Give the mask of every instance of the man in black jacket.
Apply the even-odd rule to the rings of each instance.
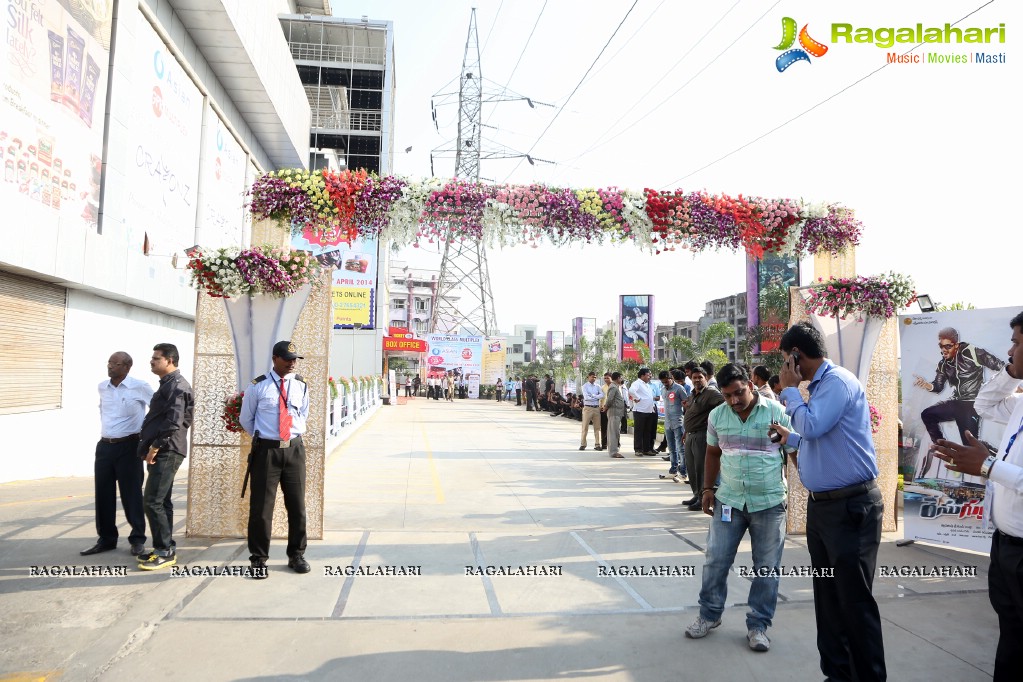
[[[139,556],[139,569],[153,570],[176,565],[176,544],[172,537],[173,519],[172,488],[175,475],[187,453],[187,432],[192,423],[194,404],[191,386],[178,371],[179,351],[172,343],[156,344],[150,363],[151,371],[160,378],[159,387],[151,399],[149,409],[141,427],[138,454],[146,462],[148,474],[144,491],[144,506],[153,542],[153,551]]]
[[[961,443],[966,444],[965,431],[979,435],[979,417],[974,407],[974,402],[983,383],[985,367],[995,372],[1000,372],[1006,363],[985,350],[960,340],[959,332],[955,328],[949,327],[938,331],[938,345],[942,357],[937,366],[934,380],[930,383],[917,375],[914,385],[936,394],[942,393],[947,386],[952,386],[952,391],[948,400],[943,400],[921,411],[921,419],[933,443],[944,438],[941,428],[942,422],[955,421],[959,431]],[[933,444],[925,456],[918,477],[926,477],[932,462]]]

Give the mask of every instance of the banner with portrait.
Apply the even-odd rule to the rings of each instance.
[[[938,437],[961,444],[967,431],[998,448],[1006,424],[980,417],[974,408],[974,401],[980,388],[1006,364],[1010,337],[1009,320],[1020,311],[1018,307],[938,312],[900,316],[902,403],[903,436],[900,445],[900,470],[904,477],[904,507],[905,537],[976,551],[989,551],[991,530],[981,528],[985,483],[982,478],[948,470],[943,461],[934,456],[931,445]]]
[[[633,360],[640,363],[641,357],[634,344],[643,343],[648,347],[652,358],[653,350],[653,311],[654,295],[621,295],[619,309],[620,327],[618,337],[618,356],[620,360]]]

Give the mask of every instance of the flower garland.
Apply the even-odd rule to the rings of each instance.
[[[812,314],[843,319],[852,314],[871,317],[890,318],[896,314],[899,309],[904,308],[916,300],[915,287],[910,277],[891,272],[884,276],[844,278],[825,281],[821,279],[810,287],[806,304],[807,311]]]
[[[251,294],[260,294],[280,298],[293,294],[307,284],[318,282],[320,264],[307,252],[286,250],[268,247],[256,247],[242,250],[232,247],[219,249],[209,255],[200,248],[191,251],[187,267],[191,273],[191,285],[212,297],[228,298]]]
[[[331,400],[336,400],[339,396],[339,391],[337,385],[337,383],[333,377],[329,375],[328,380],[328,384],[330,395]]]
[[[230,432],[235,433],[239,433],[243,431],[240,421],[240,414],[244,392],[232,394],[224,402],[224,408],[221,417],[226,429]]]
[[[836,253],[859,243],[862,226],[850,210],[835,204],[810,204],[796,200],[707,194],[682,190],[633,192],[616,188],[560,188],[541,184],[493,186],[461,179],[414,180],[396,176],[378,176],[361,171],[307,171],[300,169],[281,169],[259,177],[248,192],[252,216],[290,222],[293,228],[313,237],[318,233],[344,234],[350,241],[358,237],[377,237],[398,247],[436,241],[472,239],[492,245],[535,245],[544,238],[554,244],[632,241],[653,251],[728,249],[743,249],[757,259],[768,253],[788,253],[799,256],[827,252]]]

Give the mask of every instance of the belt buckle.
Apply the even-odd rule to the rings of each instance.
[[[283,440],[279,441],[279,447],[282,448],[286,448],[290,447],[291,442],[292,438],[288,440]]]

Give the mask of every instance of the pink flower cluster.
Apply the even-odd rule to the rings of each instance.
[[[491,194],[491,186],[484,185],[459,179],[453,179],[442,189],[431,193],[425,203],[419,235],[430,238],[445,238],[449,232],[461,238],[481,239],[483,235],[482,218],[486,203]]]
[[[392,206],[401,196],[407,181],[397,176],[387,176],[381,177],[371,174],[366,181],[361,191],[356,197],[354,218],[360,234],[364,236],[377,236],[388,224],[388,214]]]
[[[807,311],[815,315],[845,319],[850,315],[859,315],[886,319],[894,316],[900,308],[904,308],[916,299],[911,280],[907,277],[891,273],[885,277],[876,276],[833,279],[828,281],[820,280],[810,288],[806,305]]]
[[[853,211],[833,205],[829,207],[827,216],[808,218],[803,224],[801,234],[796,246],[797,253],[804,254],[813,254],[823,252],[838,253],[848,247],[858,245],[862,231],[862,223],[855,219]]]

